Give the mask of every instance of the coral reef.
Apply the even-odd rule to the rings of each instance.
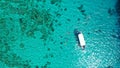
[[[43,9],[43,5],[45,7],[46,0],[37,0],[38,3],[34,3],[37,1],[33,1],[25,0],[27,1],[12,0],[8,0],[6,1],[0,1],[0,15],[1,13],[0,20],[0,52],[0,61],[4,63],[9,67],[26,68],[31,68],[30,62],[31,64],[31,62],[24,59],[17,54],[13,52],[13,48],[17,47],[17,45],[20,49],[24,49],[25,48],[25,44],[20,40],[23,40],[25,38],[31,38],[35,39],[38,38],[44,42],[45,43],[48,38],[49,40],[50,34],[51,36],[54,32],[55,31],[54,26],[55,20],[58,20],[53,18],[56,17],[52,15],[50,11],[50,9],[44,8]],[[51,5],[53,4],[57,4],[61,2],[61,0],[51,0]],[[49,63],[51,62],[47,62],[46,64],[42,66],[44,68],[51,64]],[[43,35],[39,36],[36,36],[35,34],[36,32],[39,32]],[[39,66],[37,65],[34,67],[39,68]],[[49,55],[49,57],[53,57],[53,55]],[[50,48],[46,49],[49,51],[50,51]],[[15,42],[21,42],[19,43],[15,44],[17,43]],[[57,13],[59,14],[58,11]],[[41,7],[42,5],[42,9]],[[40,4],[41,3],[43,4]]]

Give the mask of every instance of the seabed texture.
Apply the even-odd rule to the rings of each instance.
[[[0,68],[120,68],[120,0],[0,0]],[[80,46],[78,46],[74,33],[74,29],[77,29],[83,33],[85,38],[86,43],[86,47],[83,51]]]

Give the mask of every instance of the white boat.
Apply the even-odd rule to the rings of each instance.
[[[78,31],[76,28],[74,31],[74,33],[78,42],[78,44],[82,49],[86,49],[85,48],[86,43],[85,42],[83,33]]]
[[[85,49],[85,45],[86,45],[83,34],[82,33],[81,31],[78,35],[78,39],[80,40],[78,40],[82,49]]]

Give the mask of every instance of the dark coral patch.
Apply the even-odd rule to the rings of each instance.
[[[78,18],[77,21],[80,21],[80,18]]]
[[[80,11],[83,10],[83,5],[82,5],[78,7],[79,12]]]
[[[109,8],[108,11],[108,13],[110,16],[114,14],[115,10],[111,8]]]
[[[68,19],[66,20],[70,22],[72,20]]]
[[[46,49],[49,51],[50,51],[50,48]]]
[[[19,47],[22,48],[24,48],[24,44],[22,43],[20,43]]]
[[[38,64],[37,66],[36,64],[35,68],[39,68]]]
[[[64,11],[67,11],[67,8],[64,8]]]
[[[83,7],[85,6],[81,5],[78,7],[77,8],[81,13],[82,15],[86,16],[85,9]]]
[[[64,42],[60,42],[61,46],[63,43]]]
[[[50,54],[50,57],[54,57],[54,55],[52,54]]]
[[[51,4],[61,3],[61,0],[51,0]]]
[[[63,49],[62,45],[61,47],[60,45],[60,49]]]

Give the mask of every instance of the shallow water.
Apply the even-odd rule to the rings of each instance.
[[[116,9],[117,6],[115,5],[119,4],[117,0],[101,0],[99,1],[95,0],[91,1],[87,0],[46,0],[22,1],[16,0],[18,1],[12,0],[13,1],[7,0],[5,1],[1,0],[0,3],[0,68],[67,68],[119,68],[120,66],[120,36],[119,32],[120,28],[119,23],[119,11],[115,11],[120,9]],[[86,47],[84,51],[78,46],[74,33],[74,29],[77,29],[83,33],[85,38],[86,43]]]

